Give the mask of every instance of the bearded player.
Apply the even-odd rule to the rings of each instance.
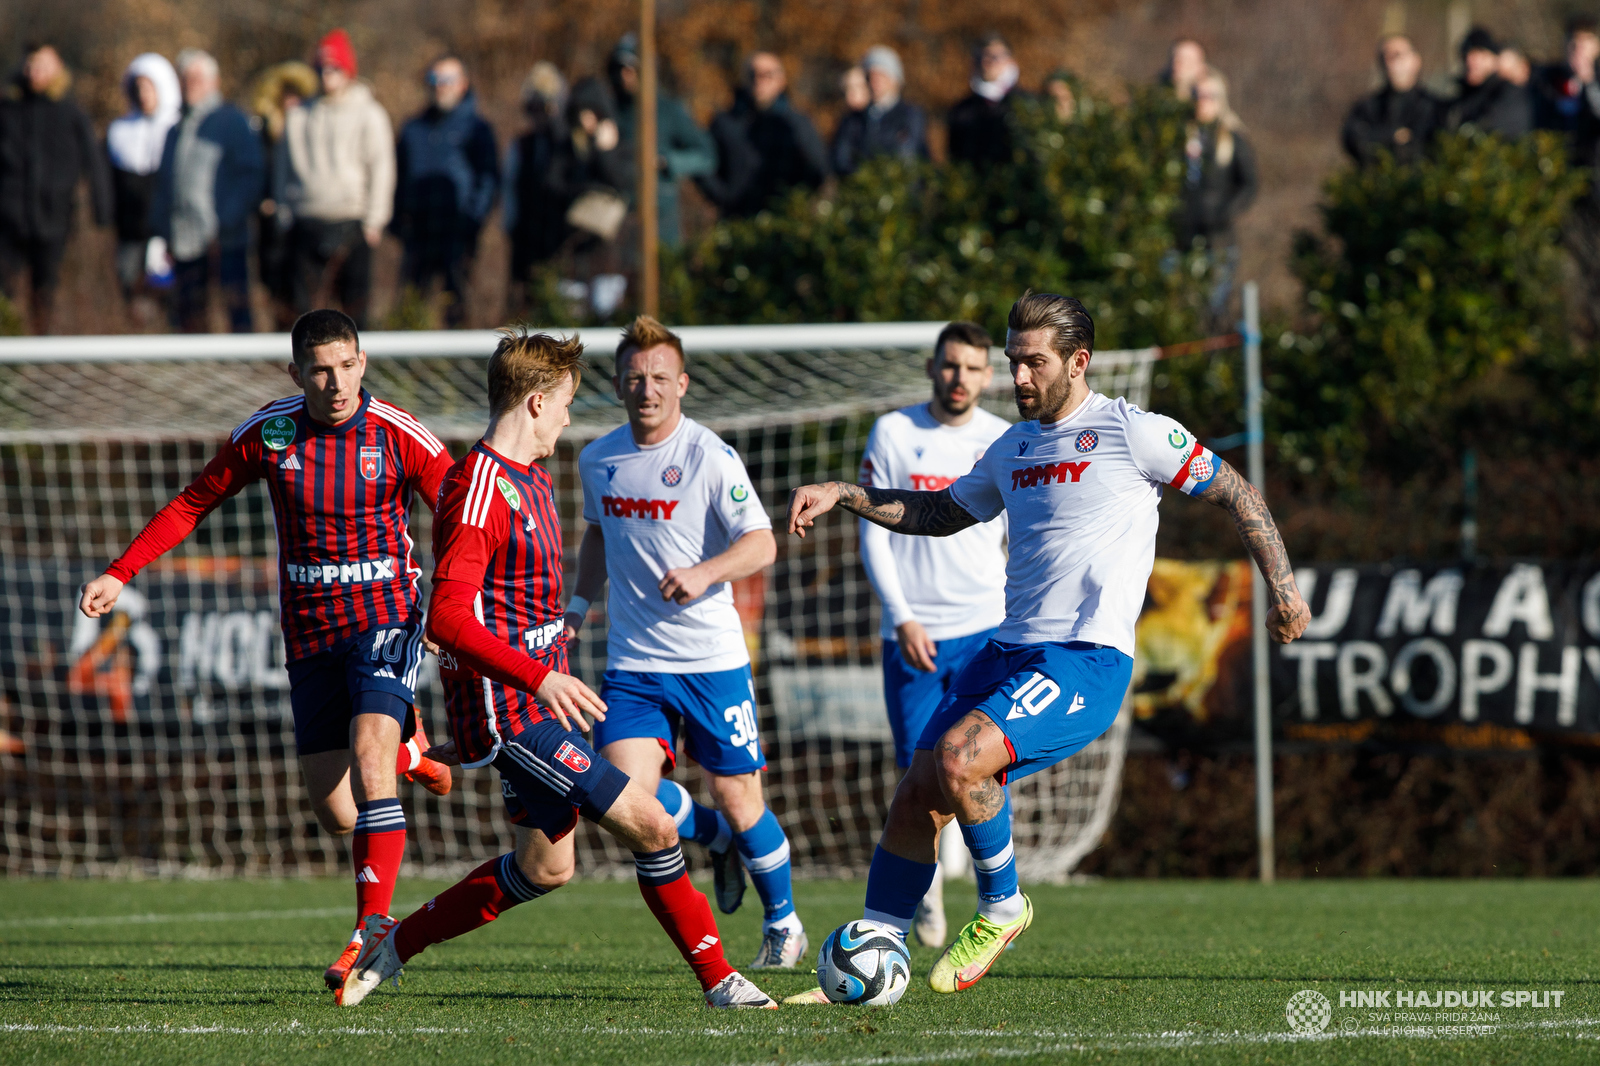
[[[623,335],[617,350],[613,384],[629,422],[586,446],[580,457],[586,531],[580,549],[578,583],[566,615],[569,634],[577,636],[592,602],[609,586],[607,666],[600,693],[609,711],[593,732],[597,749],[672,812],[682,835],[710,847],[718,904],[726,914],[740,906],[747,869],[763,904],[763,941],[751,969],[792,968],[809,947],[791,890],[790,842],[763,798],[761,774],[766,764],[759,737],[750,656],[729,583],[769,566],[776,554],[771,524],[734,449],[680,411],[689,383],[681,340],[652,317],[639,316]],[[716,810],[694,802],[683,785],[662,775],[674,766],[680,731],[686,752],[703,768]]]
[[[1021,421],[999,438],[971,472],[939,492],[865,488],[840,482],[797,488],[790,498],[788,529],[799,536],[835,504],[898,533],[946,537],[1006,512],[1010,534],[1005,619],[996,635],[962,671],[917,742],[912,766],[896,792],[870,870],[863,916],[905,932],[934,874],[936,833],[954,817],[973,855],[980,907],[935,965],[928,982],[936,992],[957,992],[973,986],[1033,920],[1032,903],[1018,890],[1007,782],[1046,769],[1085,747],[1113,723],[1131,678],[1134,629],[1153,562],[1159,500],[1166,485],[1227,510],[1266,581],[1271,605],[1265,624],[1273,640],[1284,644],[1300,636],[1309,620],[1278,531],[1259,493],[1175,421],[1092,392],[1084,380],[1093,350],[1093,322],[1078,300],[1053,294],[1026,294],[1009,310],[1007,348]],[[785,1002],[828,1002],[820,988]]]
[[[882,667],[885,701],[895,745],[896,764],[903,774],[911,765],[914,745],[962,668],[987,644],[1004,618],[1005,520],[1003,515],[941,539],[902,535],[863,519],[858,532],[862,561],[881,604]],[[938,491],[968,472],[1010,424],[976,405],[992,378],[989,333],[972,322],[952,322],[940,332],[926,368],[934,393],[929,401],[885,414],[873,425],[860,466],[859,484],[865,487]],[[938,851],[942,860],[927,894],[918,907],[912,931],[925,946],[943,947],[948,936],[941,883],[946,865],[965,859],[959,835],[942,832]]]
[[[575,862],[573,831],[580,816],[596,823],[634,853],[638,883],[645,901],[699,979],[708,1006],[776,1008],[776,1004],[727,964],[709,904],[688,878],[675,823],[652,794],[593,750],[578,731],[605,720],[606,704],[568,672],[562,606],[562,533],[550,475],[537,462],[555,452],[582,369],[580,340],[507,331],[490,360],[487,377],[492,417],[484,436],[445,478],[434,527],[436,565],[428,629],[438,646],[452,739],[439,752],[469,768],[493,765],[500,773],[509,815],[516,829],[516,849],[483,865],[400,923],[380,913],[368,916],[362,950],[343,987],[340,1004],[353,1007],[424,948],[487,924],[511,907],[535,899],[570,880]]]
[[[367,362],[354,322],[337,310],[313,310],[292,326],[289,374],[302,392],[267,404],[239,426],[196,480],[155,515],[122,556],[84,589],[79,609],[91,619],[111,612],[122,589],[141,569],[177,545],[221,503],[256,480],[266,480],[276,522],[280,603],[296,743],[305,784],[321,826],[335,836],[349,835],[356,878],[357,930],[324,977],[330,988],[340,987],[360,947],[360,920],[369,913],[387,913],[405,848],[406,828],[396,780],[403,775],[444,796],[451,787],[450,768],[420,754],[428,745],[414,712],[416,678],[422,661],[423,614],[407,522],[412,499],[417,494],[431,507],[452,457],[415,416],[373,397],[361,384]]]

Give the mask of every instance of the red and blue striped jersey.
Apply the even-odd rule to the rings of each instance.
[[[331,649],[342,639],[376,626],[408,623],[420,617],[419,568],[414,561],[407,520],[414,492],[432,506],[452,460],[444,447],[415,417],[362,391],[358,412],[337,426],[322,425],[308,415],[303,394],[268,403],[238,427],[197,479],[155,517],[107,572],[125,581],[177,543],[224,500],[258,479],[266,482],[275,515],[282,628],[290,663]]]
[[[537,464],[527,467],[511,462],[480,442],[445,476],[434,524],[435,588],[447,581],[467,583],[479,589],[473,612],[494,641],[562,673],[567,669],[562,600],[562,534],[549,473]],[[440,667],[451,731],[464,766],[483,765],[493,758],[501,740],[553,716],[530,692],[478,674],[448,647],[441,648]]]

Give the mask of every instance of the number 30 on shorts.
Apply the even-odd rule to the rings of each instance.
[[[754,757],[759,736],[757,722],[752,702],[746,699],[740,705],[727,707],[724,712],[724,720],[734,724],[734,731],[728,742],[734,746],[747,746]]]

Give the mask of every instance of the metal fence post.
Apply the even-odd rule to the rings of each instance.
[[[1275,881],[1275,842],[1270,694],[1270,646],[1265,627],[1267,601],[1265,581],[1258,569],[1253,569],[1252,598],[1253,610],[1252,631],[1254,727],[1256,774],[1259,875],[1263,884]],[[1246,385],[1248,477],[1253,486],[1265,496],[1262,402],[1261,341],[1258,284],[1251,280],[1243,285],[1243,327]]]

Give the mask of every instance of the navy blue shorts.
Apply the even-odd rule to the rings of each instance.
[[[607,670],[603,676],[600,696],[607,706],[605,719],[594,724],[594,744],[599,749],[616,740],[646,737],[658,740],[669,763],[674,763],[680,727],[686,734],[685,748],[690,757],[711,773],[723,776],[742,775],[765,769],[766,762],[759,738],[751,667],[747,665],[730,670],[704,673],[678,674]]]
[[[975,634],[936,642],[935,671],[925,672],[913,668],[903,658],[897,641],[883,641],[882,666],[886,707],[894,739],[896,763],[902,769],[910,767],[914,748],[931,718],[958,675],[993,636],[996,630],[991,629]]]
[[[917,750],[934,750],[943,735],[972,709],[985,713],[1004,734],[1012,760],[1000,777],[1002,783],[1038,773],[1083,749],[1112,725],[1124,702],[1132,675],[1133,659],[1114,648],[1081,642],[1013,645],[991,640],[968,664],[934,714],[917,744]]]
[[[502,793],[510,821],[519,827],[541,830],[553,844],[574,829],[579,816],[598,822],[605,815],[630,781],[627,775],[597,754],[578,731],[568,732],[557,720],[540,721],[504,741],[492,763],[501,775]]]
[[[332,649],[288,664],[297,751],[301,756],[350,748],[350,721],[356,714],[377,713],[392,717],[402,724],[403,741],[414,734],[415,686],[423,657],[421,619],[409,624],[376,627],[343,639]]]

